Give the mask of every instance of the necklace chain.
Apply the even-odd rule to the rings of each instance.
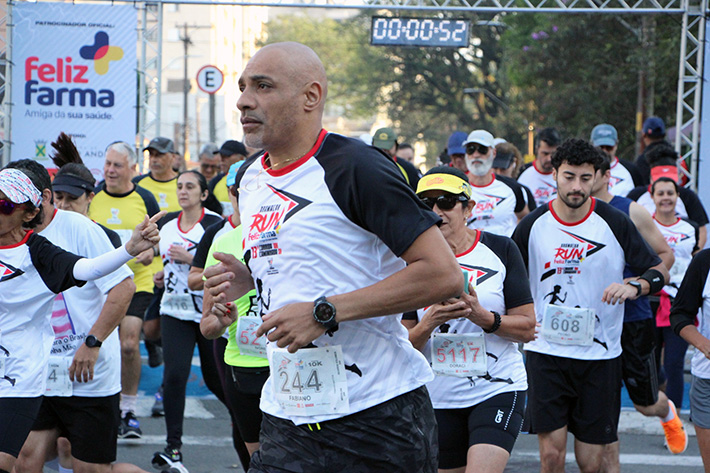
[[[261,174],[270,170],[276,170],[270,162],[270,156],[269,159],[269,164],[267,167],[260,169],[258,173],[246,183],[243,187],[245,190],[249,191],[251,190],[246,187],[255,181],[256,181],[256,186],[257,190],[260,187],[259,182],[259,177]],[[276,164],[281,169],[285,165],[298,160],[304,156],[299,156],[301,157],[292,158]],[[241,187],[237,190],[241,190]]]

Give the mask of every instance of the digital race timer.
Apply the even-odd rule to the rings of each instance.
[[[469,21],[461,19],[417,18],[387,17],[373,17],[371,28],[371,45],[450,47],[467,47],[469,43]]]

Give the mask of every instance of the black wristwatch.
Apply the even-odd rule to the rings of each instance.
[[[631,280],[626,283],[627,284],[637,289],[637,297],[640,296],[641,296],[643,290],[642,286],[640,282],[635,280]]]
[[[326,330],[330,330],[337,326],[336,317],[336,309],[334,305],[328,302],[325,296],[324,296],[317,299],[314,303],[313,316],[316,321],[323,326]]]
[[[102,346],[102,342],[97,339],[94,335],[88,335],[85,340],[85,345],[89,347],[90,348],[97,348]]]

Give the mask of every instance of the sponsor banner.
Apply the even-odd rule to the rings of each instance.
[[[136,125],[137,75],[136,71],[137,15],[133,5],[82,5],[59,3],[22,3],[14,5],[12,92],[12,159],[33,158],[51,170],[54,166],[49,156],[52,152],[51,143],[63,131],[72,137],[86,165],[98,179],[102,177],[104,150],[109,143],[120,140],[130,143],[135,141]]]

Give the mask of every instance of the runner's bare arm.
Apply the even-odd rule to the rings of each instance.
[[[418,237],[401,256],[408,263],[405,268],[389,277],[370,286],[344,294],[327,296],[329,302],[336,307],[337,314],[336,319],[339,323],[348,321],[399,313],[427,306],[439,301],[459,296],[462,290],[460,267],[438,227],[431,227]],[[273,330],[268,336],[269,341],[277,342],[278,347],[287,347],[291,353],[306,345],[325,332],[324,328],[313,319],[313,301],[287,305],[262,317],[264,322],[259,329],[258,336]],[[465,309],[461,316],[467,316],[469,309]]]
[[[96,321],[87,334],[93,335],[101,342],[105,341],[122,320],[125,315],[135,291],[136,287],[131,278],[126,278],[108,291],[104,305]],[[100,351],[100,347],[90,348],[82,343],[78,348],[69,369],[69,376],[72,381],[85,382],[93,380],[94,372],[94,367]]]

